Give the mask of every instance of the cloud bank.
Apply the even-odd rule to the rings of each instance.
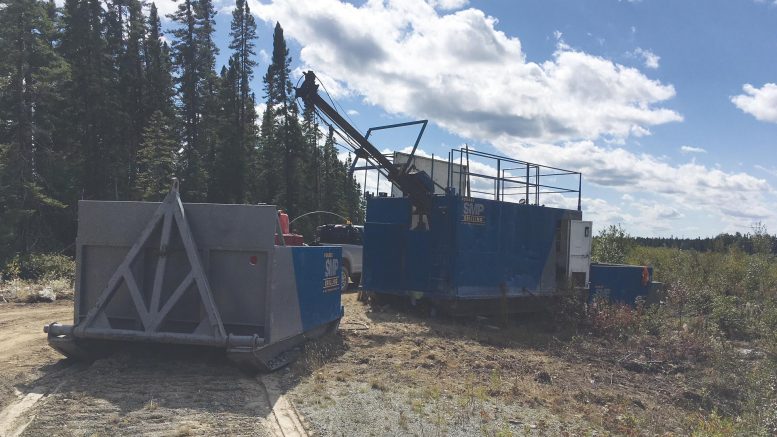
[[[369,1],[359,6],[335,0],[277,0],[264,4],[252,0],[251,8],[258,17],[270,23],[281,22],[287,36],[300,42],[302,68],[315,70],[330,91],[358,96],[390,113],[411,118],[427,118],[455,135],[489,144],[513,157],[584,172],[585,182],[617,192],[634,194],[636,206],[628,206],[629,214],[597,197],[586,208],[605,223],[616,217],[650,216],[664,223],[693,214],[707,214],[725,225],[748,225],[754,220],[774,219],[773,213],[763,206],[774,191],[765,180],[742,172],[728,172],[692,162],[684,163],[626,147],[658,126],[683,121],[683,116],[668,106],[677,93],[672,85],[651,78],[637,68],[621,65],[605,58],[574,49],[557,36],[557,49],[548,60],[529,60],[519,38],[498,30],[498,20],[475,8],[447,11],[436,1],[429,3],[419,0]],[[746,96],[731,98],[736,105],[777,121],[777,113],[771,115],[766,107],[777,94],[777,86],[768,83],[761,90],[745,85]],[[660,57],[644,49],[640,54],[647,68],[657,68]]]

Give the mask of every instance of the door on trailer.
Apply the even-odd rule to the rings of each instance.
[[[588,221],[572,220],[569,223],[569,269],[568,274],[573,285],[577,287],[587,287],[589,280],[589,273],[591,257],[592,231],[592,222]]]

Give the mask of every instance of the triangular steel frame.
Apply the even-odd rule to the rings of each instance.
[[[104,311],[122,283],[126,284],[131,298],[145,333],[152,336],[157,333],[169,313],[191,286],[196,286],[205,314],[195,331],[190,334],[175,333],[179,335],[209,336],[219,341],[226,341],[227,335],[220,314],[215,304],[209,282],[202,264],[197,247],[186,218],[185,211],[178,192],[178,181],[174,179],[173,186],[110,279],[95,304],[88,312],[85,319],[76,329],[84,332],[93,329],[110,330],[111,326]],[[187,275],[178,285],[164,304],[160,306],[167,261],[167,254],[171,236],[174,221],[184,247],[191,269]],[[150,303],[145,301],[132,271],[131,266],[157,228],[161,224],[162,228],[159,246],[159,255],[156,266]]]

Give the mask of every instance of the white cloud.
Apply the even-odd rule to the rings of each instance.
[[[267,51],[261,48],[258,54],[260,62],[267,64],[269,64],[271,60],[271,57]]]
[[[685,145],[684,145],[680,147],[681,154],[682,153],[686,154],[691,153],[707,153],[706,149],[700,147],[696,147]]]
[[[774,217],[774,212],[764,206],[770,203],[765,196],[774,196],[774,191],[766,181],[743,172],[735,173],[707,167],[693,162],[679,165],[673,165],[660,158],[646,154],[637,154],[620,147],[612,148],[599,146],[590,141],[580,141],[557,146],[553,145],[497,145],[503,150],[514,156],[531,161],[543,161],[549,165],[580,170],[587,183],[626,193],[646,193],[659,198],[676,208],[707,211],[723,219],[738,219],[744,217],[759,219]]]
[[[303,47],[300,54],[305,67],[332,78],[364,97],[368,103],[378,105],[391,113],[432,119],[444,128],[470,138],[485,139],[505,137],[532,142],[553,142],[561,140],[594,139],[603,136],[625,138],[636,132],[645,133],[653,126],[681,120],[681,116],[672,110],[657,106],[675,95],[674,87],[650,79],[637,70],[561,45],[550,60],[535,62],[527,60],[520,40],[496,29],[496,19],[472,8],[442,15],[423,1],[369,2],[360,7],[334,0],[279,0],[271,3],[253,5],[252,10],[268,22],[280,21],[288,36],[299,41]]]
[[[159,12],[160,18],[163,20],[168,20],[167,15],[175,12],[178,8],[179,0],[153,0],[148,3],[155,3]],[[213,0],[214,9],[219,13],[230,13],[234,7],[234,0]]]
[[[350,116],[356,116],[360,115],[359,111],[358,111],[354,109],[350,109],[345,112]]]
[[[644,63],[645,67],[653,69],[659,68],[660,57],[654,53],[652,51],[640,48],[634,49],[633,55],[642,58]]]
[[[676,95],[673,86],[648,77],[640,71],[569,47],[556,31],[557,49],[549,60],[528,60],[520,40],[497,29],[497,19],[473,8],[445,14],[421,0],[369,1],[359,6],[334,0],[277,0],[267,4],[252,4],[252,10],[267,22],[281,21],[287,36],[300,42],[302,69],[313,69],[328,88],[342,95],[355,95],[395,116],[429,119],[455,135],[492,145],[509,156],[582,172],[585,183],[632,196],[642,202],[649,198],[652,206],[644,210],[619,208],[598,197],[584,199],[584,209],[594,220],[642,223],[656,232],[669,221],[701,214],[727,224],[775,217],[775,213],[764,206],[774,202],[774,191],[766,181],[743,172],[732,172],[691,162],[683,164],[646,153],[636,153],[625,148],[629,139],[650,135],[651,127],[683,120],[680,114],[664,105]],[[660,59],[642,56],[657,67]],[[661,223],[648,224],[643,216]]]
[[[260,125],[262,121],[262,118],[266,109],[266,103],[261,102],[255,105],[255,110],[257,115],[257,119],[256,121],[257,125]]]
[[[731,102],[741,110],[752,115],[758,120],[768,122],[777,123],[777,84],[771,83],[767,83],[759,89],[750,84],[745,84],[743,87],[744,94],[731,97]]]
[[[428,0],[429,4],[434,7],[441,10],[454,10],[462,8],[468,4],[470,0]]]

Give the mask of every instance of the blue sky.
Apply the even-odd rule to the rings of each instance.
[[[420,146],[425,154],[446,155],[449,149],[465,143],[476,149],[583,172],[583,212],[597,228],[619,222],[634,236],[709,236],[724,232],[746,232],[759,220],[773,233],[777,231],[777,11],[775,0],[660,0],[622,1],[524,0],[517,1],[411,0],[348,3],[335,0],[250,1],[259,24],[258,65],[254,88],[260,97],[275,20],[284,27],[296,75],[307,68],[316,71],[359,129],[427,117],[432,122]],[[221,48],[220,63],[226,62],[231,0],[218,1],[217,42]],[[381,148],[402,149],[414,134],[408,131],[374,138]],[[569,201],[548,196],[542,203],[567,206]],[[172,11],[173,1],[156,2],[162,11]]]

